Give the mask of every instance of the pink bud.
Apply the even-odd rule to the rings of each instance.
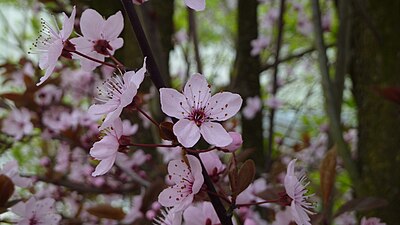
[[[161,206],[161,204],[156,201],[157,202],[153,202],[151,206],[151,208],[155,211],[156,211],[160,210]]]
[[[229,134],[233,140],[232,143],[225,147],[222,148],[225,149],[231,152],[233,152],[237,150],[242,144],[243,142],[241,134],[237,132],[229,132]]]
[[[148,210],[146,213],[146,218],[150,220],[153,220],[156,215],[155,211],[151,210]]]

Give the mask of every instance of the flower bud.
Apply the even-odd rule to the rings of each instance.
[[[229,134],[231,137],[233,141],[227,146],[222,148],[228,150],[229,152],[233,152],[237,150],[242,144],[243,142],[241,134],[237,132],[229,132]]]

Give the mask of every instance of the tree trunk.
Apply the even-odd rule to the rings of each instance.
[[[400,1],[384,0],[380,1],[370,0],[363,1],[353,0],[354,22],[352,26],[352,47],[353,57],[351,61],[351,74],[353,82],[354,94],[358,110],[358,139],[358,165],[360,170],[363,185],[355,191],[357,196],[376,196],[384,198],[389,202],[388,206],[367,213],[367,215],[379,217],[388,224],[399,224],[400,218],[400,133],[400,115],[398,105],[386,100],[376,92],[376,88],[395,86],[400,87],[400,43],[398,39],[400,32]]]
[[[247,97],[260,96],[260,82],[259,78],[260,64],[258,56],[251,56],[250,53],[252,48],[250,44],[252,40],[256,39],[258,35],[258,29],[257,12],[258,0],[238,0],[238,16],[237,20],[238,26],[238,31],[237,52],[235,64],[234,85],[235,89],[240,93],[244,101],[244,105],[245,107]],[[246,148],[251,148],[255,150],[251,157],[260,169],[264,168],[265,160],[265,155],[263,151],[263,142],[262,113],[258,112],[254,118],[248,121],[242,114],[242,134],[244,142],[243,147]]]

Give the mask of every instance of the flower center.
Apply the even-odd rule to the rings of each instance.
[[[108,41],[104,40],[98,40],[95,42],[94,49],[95,51],[101,54],[106,55],[110,55],[109,50],[113,50],[112,46],[110,45]]]
[[[195,109],[197,110],[192,111],[189,117],[189,119],[195,122],[197,126],[199,126],[204,122],[205,122],[207,117],[206,116],[204,110],[200,109]]]

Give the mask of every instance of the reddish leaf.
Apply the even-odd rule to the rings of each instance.
[[[320,168],[320,179],[321,185],[322,199],[324,207],[327,208],[328,206],[334,185],[336,173],[336,159],[337,157],[336,146],[334,146],[327,152],[324,158],[321,163]]]
[[[14,192],[14,185],[11,179],[8,177],[4,175],[0,175],[0,207],[3,206],[5,206],[7,202]]]
[[[235,188],[235,194],[237,195],[241,193],[243,191],[253,182],[256,170],[255,164],[253,160],[249,159],[245,161],[239,170],[238,174],[237,181],[236,180],[237,185]]]
[[[121,208],[115,208],[108,204],[101,204],[96,206],[95,206],[88,209],[87,210],[89,213],[99,218],[103,218],[116,220],[120,220],[124,219],[125,215],[125,214]]]

